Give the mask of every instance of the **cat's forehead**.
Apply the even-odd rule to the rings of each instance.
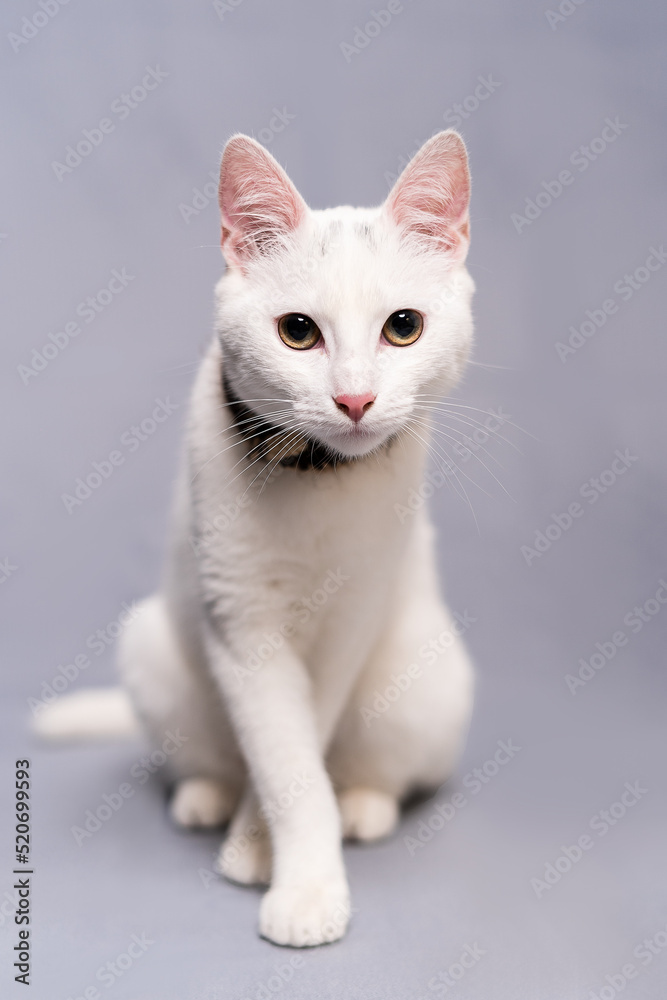
[[[301,312],[332,319],[353,314],[361,317],[394,310],[409,303],[418,308],[438,294],[448,270],[442,255],[417,255],[402,243],[399,231],[382,207],[367,208],[341,207],[310,211],[298,233],[284,244],[280,253],[258,258],[249,271],[250,282],[245,291],[270,304],[270,311]]]
[[[400,263],[402,256],[399,235],[395,226],[389,225],[382,208],[357,208],[343,206],[336,208],[311,212],[301,245],[295,248],[297,252],[312,260],[313,275],[322,281],[337,274],[345,275],[346,281],[353,284],[365,276],[378,278],[382,274],[389,274]],[[314,262],[319,259],[319,266],[315,267]]]
[[[358,208],[344,206],[331,209],[312,211],[302,239],[295,243],[287,268],[302,278],[297,283],[302,291],[340,303],[354,299],[371,302],[405,286],[428,287],[431,278],[442,279],[442,262],[436,258],[430,261],[420,260],[417,267],[414,256],[402,245],[397,227],[389,222],[382,208]]]
[[[334,250],[343,243],[349,246],[355,243],[372,250],[377,249],[378,229],[382,221],[380,209],[356,208],[349,206],[340,206],[336,208],[321,210],[311,210],[312,225],[323,254]]]

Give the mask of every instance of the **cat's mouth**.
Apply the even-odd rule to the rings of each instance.
[[[293,421],[283,426],[268,415],[264,417],[249,408],[246,403],[238,398],[223,374],[222,383],[223,391],[238,433],[246,440],[251,458],[273,464],[302,469],[321,469],[361,459],[382,447],[395,437],[397,430],[378,425],[378,421],[365,417],[356,421],[347,418],[338,420],[323,414],[315,418],[312,413],[302,412],[295,405],[294,413],[302,427],[298,429]]]
[[[314,426],[318,422],[307,419],[302,430],[298,430],[292,422],[286,427],[252,410],[236,396],[223,373],[222,384],[223,392],[238,434],[246,441],[252,461],[258,460],[270,465],[279,465],[301,469],[323,469],[356,460],[378,447],[382,442],[380,437],[366,426],[362,427],[349,421],[349,426],[332,428],[329,422]]]
[[[373,451],[383,444],[387,438],[387,434],[361,421],[357,423],[350,422],[349,426],[332,428],[326,436],[328,446],[351,458],[358,458]]]

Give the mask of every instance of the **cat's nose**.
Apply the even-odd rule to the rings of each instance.
[[[341,395],[334,397],[334,401],[339,409],[347,415],[356,423],[360,421],[369,408],[373,405],[376,397],[371,393],[359,395]]]

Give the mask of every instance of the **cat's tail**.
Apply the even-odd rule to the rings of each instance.
[[[140,730],[139,722],[128,695],[121,687],[82,690],[62,697],[41,710],[35,717],[32,724],[33,731],[42,738],[51,741],[93,740],[136,736]]]

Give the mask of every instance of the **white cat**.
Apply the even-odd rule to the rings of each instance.
[[[253,139],[237,134],[226,144],[221,169],[222,248],[228,267],[217,288],[217,330],[194,386],[167,568],[160,593],[145,602],[121,640],[119,658],[125,687],[155,747],[175,728],[188,738],[170,760],[175,785],[170,815],[183,826],[213,826],[232,820],[219,860],[220,872],[240,884],[270,883],[260,909],[260,934],[281,945],[315,945],[342,937],[349,919],[350,900],[341,847],[342,836],[368,841],[390,834],[397,821],[400,801],[415,789],[436,789],[453,771],[473,706],[470,662],[439,594],[431,527],[424,509],[403,519],[394,510],[423,479],[427,447],[422,412],[458,381],[472,340],[472,282],[464,266],[468,245],[469,176],[464,141],[451,130],[432,137],[408,165],[381,208],[311,211],[277,162]],[[85,693],[57,703],[39,718],[41,732],[51,736],[122,728],[130,712],[117,693]],[[370,711],[377,693],[389,688],[397,696],[383,713]],[[424,647],[439,651],[418,676],[406,673],[410,664],[424,663]]]

